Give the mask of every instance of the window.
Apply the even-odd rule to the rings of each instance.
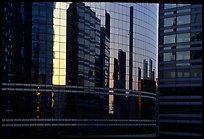
[[[175,59],[175,52],[171,52],[173,53],[164,53],[163,61],[174,61]]]
[[[166,9],[175,8],[176,6],[176,4],[164,4],[164,9]]]
[[[164,36],[164,44],[172,43],[176,43],[175,42],[176,35],[167,35],[169,36]],[[189,33],[189,37],[190,39],[190,35]]]
[[[191,69],[191,77],[195,78],[200,77],[201,79],[202,75],[202,69],[201,68],[199,69]]]
[[[183,51],[179,52],[176,52],[176,60],[189,60],[190,58],[190,51]]]
[[[175,71],[163,71],[163,74],[164,78],[175,78]]]
[[[189,42],[190,40],[190,33],[187,33],[183,34],[177,34],[177,42]]]
[[[192,31],[190,40],[193,41],[201,41],[202,39],[202,32],[193,32]]]
[[[177,25],[185,24],[189,24],[190,22],[190,15],[187,15],[183,16],[178,16],[177,19]]]
[[[190,77],[190,71],[185,69],[181,69],[183,70],[177,70],[177,77],[180,78],[186,78]]]
[[[192,14],[191,17],[191,23],[193,24],[194,23],[198,23],[202,24],[202,14],[200,13],[195,13],[197,14]]]
[[[175,25],[176,21],[176,17],[173,17],[169,18],[165,18],[164,21],[164,27],[171,26]]]
[[[202,59],[202,51],[200,50],[192,50],[190,53],[191,60],[192,59]]]

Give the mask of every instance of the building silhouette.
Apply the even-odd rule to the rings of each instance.
[[[68,20],[67,23],[68,30],[67,41],[67,59],[69,59],[67,62],[67,84],[70,85],[84,86],[84,92],[92,92],[92,94],[79,94],[67,95],[67,110],[70,116],[77,117],[99,117],[101,116],[100,112],[102,101],[104,101],[103,97],[96,94],[94,94],[94,86],[102,87],[104,83],[105,79],[101,79],[108,76],[101,76],[105,74],[100,70],[104,65],[107,75],[108,69],[108,62],[105,61],[105,57],[107,61],[109,55],[107,52],[104,54],[105,50],[109,50],[108,45],[109,38],[107,38],[108,32],[103,35],[104,39],[104,44],[101,49],[100,43],[101,35],[100,20],[96,17],[94,12],[87,6],[83,3],[71,3],[67,11]],[[109,103],[106,99],[107,104]],[[104,56],[106,53],[106,57]]]
[[[114,88],[121,89],[125,89],[125,84],[126,68],[126,53],[121,50],[119,50],[118,53],[118,59],[114,58],[114,76],[113,74],[114,82]],[[116,95],[114,95],[114,113],[115,117],[121,119],[128,118],[128,104],[127,106],[128,101],[126,96],[124,95],[126,92],[124,91],[115,91]],[[117,95],[117,93],[124,94],[123,95]]]
[[[3,17],[3,50],[4,68],[2,73],[3,77],[3,82],[7,83],[23,83],[46,84],[52,84],[52,45],[53,44],[49,45],[48,40],[41,28],[45,30],[49,25],[47,25],[48,21],[51,26],[49,32],[53,33],[52,26],[52,20],[43,20],[39,17],[47,15],[45,13],[53,14],[52,9],[45,11],[46,5],[47,7],[51,3],[44,3],[44,7],[38,10],[40,3],[30,3],[24,2],[20,3],[16,3],[4,2],[3,5]],[[35,92],[28,93],[22,92],[17,93],[13,91],[9,93],[8,99],[11,99],[10,110],[14,117],[34,117],[46,115],[51,111],[50,106],[50,97],[49,93],[43,94],[39,97],[40,109],[39,115],[37,114],[36,107],[38,107],[36,101],[37,97]],[[49,41],[51,41],[53,37],[49,37]],[[6,110],[3,110],[3,114]]]

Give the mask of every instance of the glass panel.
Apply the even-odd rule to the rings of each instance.
[[[59,69],[58,68],[54,68],[53,71],[54,77],[56,75],[60,75]]]
[[[175,71],[163,71],[163,74],[164,78],[175,78]]]
[[[66,68],[66,60],[60,60],[62,59],[59,60],[60,64],[60,68]]]
[[[54,42],[53,50],[55,51],[59,51],[59,43],[58,42]]]
[[[60,80],[59,78],[59,84],[61,85],[65,85],[65,80],[66,76],[59,76]]]
[[[182,77],[186,78],[190,77],[190,71],[188,70],[185,69],[181,70],[177,70],[177,77],[182,78],[184,78]]]
[[[189,42],[190,40],[190,33],[187,33],[183,34],[177,34],[177,42]]]
[[[60,47],[59,51],[62,52],[66,52],[66,43],[60,43]]]
[[[198,23],[202,24],[202,14],[200,13],[195,13],[197,14],[192,14],[191,17],[191,23],[193,24],[194,23]]]
[[[60,3],[61,9],[68,9],[66,8],[67,4],[66,2],[62,2]]]
[[[66,20],[62,19],[60,21],[60,25],[65,26],[66,26]]]
[[[53,84],[59,84],[59,76],[53,76]]]
[[[54,34],[58,34],[59,35],[60,34],[59,30],[60,32],[59,27],[61,26],[54,26]]]
[[[185,24],[189,24],[190,22],[190,15],[187,15],[183,16],[178,16],[177,19],[177,25]]]
[[[202,77],[202,69],[191,69],[191,77],[196,78],[198,77]]]
[[[58,52],[53,52],[54,54],[53,58],[58,59],[59,59],[60,55],[60,53]]]
[[[66,75],[66,69],[60,69],[60,75]]]
[[[60,55],[60,59],[66,59],[66,53],[64,53],[60,52],[59,55]]]
[[[54,14],[54,18],[60,18],[60,13],[58,9],[55,9],[53,13]]]
[[[202,41],[202,32],[193,32],[192,31],[190,40],[193,41]]]
[[[192,59],[202,59],[202,50],[193,50],[190,52],[191,58]]]
[[[176,17],[173,17],[169,18],[165,18],[164,21],[164,27],[171,26],[175,25],[176,23]]]
[[[60,10],[60,15],[61,19],[66,19],[66,10]]]
[[[175,52],[171,52],[173,53],[164,53],[164,57],[162,58],[164,58],[163,61],[171,61],[175,60]]]
[[[169,36],[164,36],[164,44],[172,43],[176,43],[175,42],[176,35],[167,35]]]
[[[60,26],[60,35],[66,35],[66,28],[62,26]]]
[[[53,63],[54,67],[59,68],[59,59],[53,59]]]
[[[164,9],[166,9],[175,8],[176,6],[176,4],[164,4]]]
[[[176,60],[189,60],[190,58],[190,51],[183,51],[179,52],[176,52]]]
[[[60,42],[66,42],[66,36],[60,36]]]

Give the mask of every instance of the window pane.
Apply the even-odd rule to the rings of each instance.
[[[175,60],[175,56],[174,52],[172,53],[164,53],[164,56],[163,59],[164,57],[163,61],[171,61]]]
[[[186,15],[184,16],[178,16],[177,19],[177,25],[186,24],[190,23],[190,15]]]
[[[202,51],[200,50],[193,50],[190,52],[191,58],[192,59],[202,59]]]
[[[190,71],[185,69],[183,70],[177,70],[177,77],[182,78],[186,78],[190,77]]]
[[[176,60],[189,60],[190,58],[190,51],[184,51],[180,52],[176,52]]]
[[[164,78],[175,78],[175,71],[163,71],[163,74]]]
[[[164,9],[166,9],[175,8],[176,6],[176,4],[164,4]]]
[[[193,41],[201,41],[202,39],[202,32],[193,32],[192,31],[190,40]]]
[[[191,77],[195,78],[198,77],[202,77],[202,69],[191,69]]]
[[[190,40],[190,33],[187,33],[183,34],[177,34],[177,42],[189,42]]]
[[[202,14],[198,13],[196,14],[192,14],[191,19],[191,23],[198,23],[202,24]]]
[[[175,25],[176,21],[176,17],[171,17],[173,18],[165,18],[164,21],[164,27],[168,26],[172,26]]]
[[[176,35],[167,35],[169,36],[164,36],[164,44],[172,43],[176,43],[175,42]],[[190,36],[189,37],[190,39]]]

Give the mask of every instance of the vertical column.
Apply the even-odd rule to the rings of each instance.
[[[129,40],[130,38],[129,43],[129,88],[131,91],[132,87],[132,75],[133,77],[132,73],[133,59],[132,61],[133,57],[133,6],[131,6],[130,9],[130,31],[129,36],[130,34]]]

